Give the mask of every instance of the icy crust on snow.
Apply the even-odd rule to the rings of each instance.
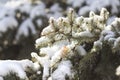
[[[11,74],[11,73],[16,75],[17,76],[21,79],[29,80],[28,79],[26,73],[28,70],[29,72],[33,69],[34,65],[35,64],[31,63],[33,62],[27,59],[23,60],[19,60],[21,61],[13,60],[0,60],[0,80],[4,79],[2,78],[4,77]]]

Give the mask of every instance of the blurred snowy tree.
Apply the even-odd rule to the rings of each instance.
[[[19,56],[23,58],[28,58],[27,53],[31,53],[29,52],[34,51],[34,40],[38,37],[40,33],[43,28],[44,25],[45,27],[47,23],[46,19],[47,20],[45,8],[46,7],[44,3],[40,2],[34,3],[36,2],[20,1],[9,1],[11,2],[7,2],[4,6],[0,7],[1,12],[0,15],[0,50],[1,58],[4,59],[17,59],[18,57]]]

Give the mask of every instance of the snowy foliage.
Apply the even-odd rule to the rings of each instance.
[[[70,9],[68,13],[67,17],[60,17],[57,19],[53,18],[50,18],[49,25],[45,28],[43,30],[41,34],[41,37],[36,40],[36,49],[37,47],[40,51],[39,55],[36,53],[31,53],[32,58],[34,58],[36,63],[37,61],[43,69],[43,73],[42,78],[44,80],[51,79],[51,78],[55,80],[66,80],[66,78],[69,78],[71,80],[75,78],[75,75],[80,75],[75,72],[77,71],[73,69],[72,57],[76,55],[78,56],[76,57],[84,56],[90,52],[88,51],[86,50],[85,46],[87,46],[86,42],[87,43],[93,43],[93,45],[90,50],[91,53],[99,52],[102,48],[104,44],[109,44],[111,47],[113,52],[116,51],[118,51],[118,47],[120,42],[119,36],[118,37],[115,35],[119,35],[119,31],[119,27],[117,27],[119,23],[119,18],[115,19],[116,20],[112,22],[112,24],[107,26],[106,23],[109,16],[109,12],[104,8],[101,9],[100,15],[96,15],[95,13],[91,11],[89,15],[89,17],[76,17],[76,14],[73,9]],[[103,43],[106,42],[108,43]],[[66,70],[67,68],[67,72]],[[75,52],[76,51],[78,52]]]

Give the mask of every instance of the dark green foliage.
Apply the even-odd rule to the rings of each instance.
[[[21,79],[14,74],[9,74],[11,75],[8,75],[2,78],[4,78],[4,80],[23,80],[25,79]]]
[[[79,75],[78,73],[79,77],[79,80],[92,80],[93,78],[93,72],[97,65],[100,59],[100,52],[92,52],[91,50],[91,52],[87,54],[84,58],[80,60],[79,65],[79,73],[78,71]]]

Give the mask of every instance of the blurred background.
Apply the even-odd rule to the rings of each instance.
[[[37,49],[35,49],[35,40],[40,37],[40,34],[43,28],[47,26],[48,26],[50,16],[51,17],[57,18],[62,16],[66,16],[66,12],[67,12],[69,8],[74,8],[75,11],[78,16],[89,16],[89,12],[92,11],[94,11],[97,15],[101,9],[102,7],[107,8],[107,9],[110,13],[110,17],[107,22],[106,24],[109,25],[116,17],[120,17],[120,0],[0,0],[0,59],[23,59],[27,58],[30,59],[30,53],[34,51],[37,52]]]

